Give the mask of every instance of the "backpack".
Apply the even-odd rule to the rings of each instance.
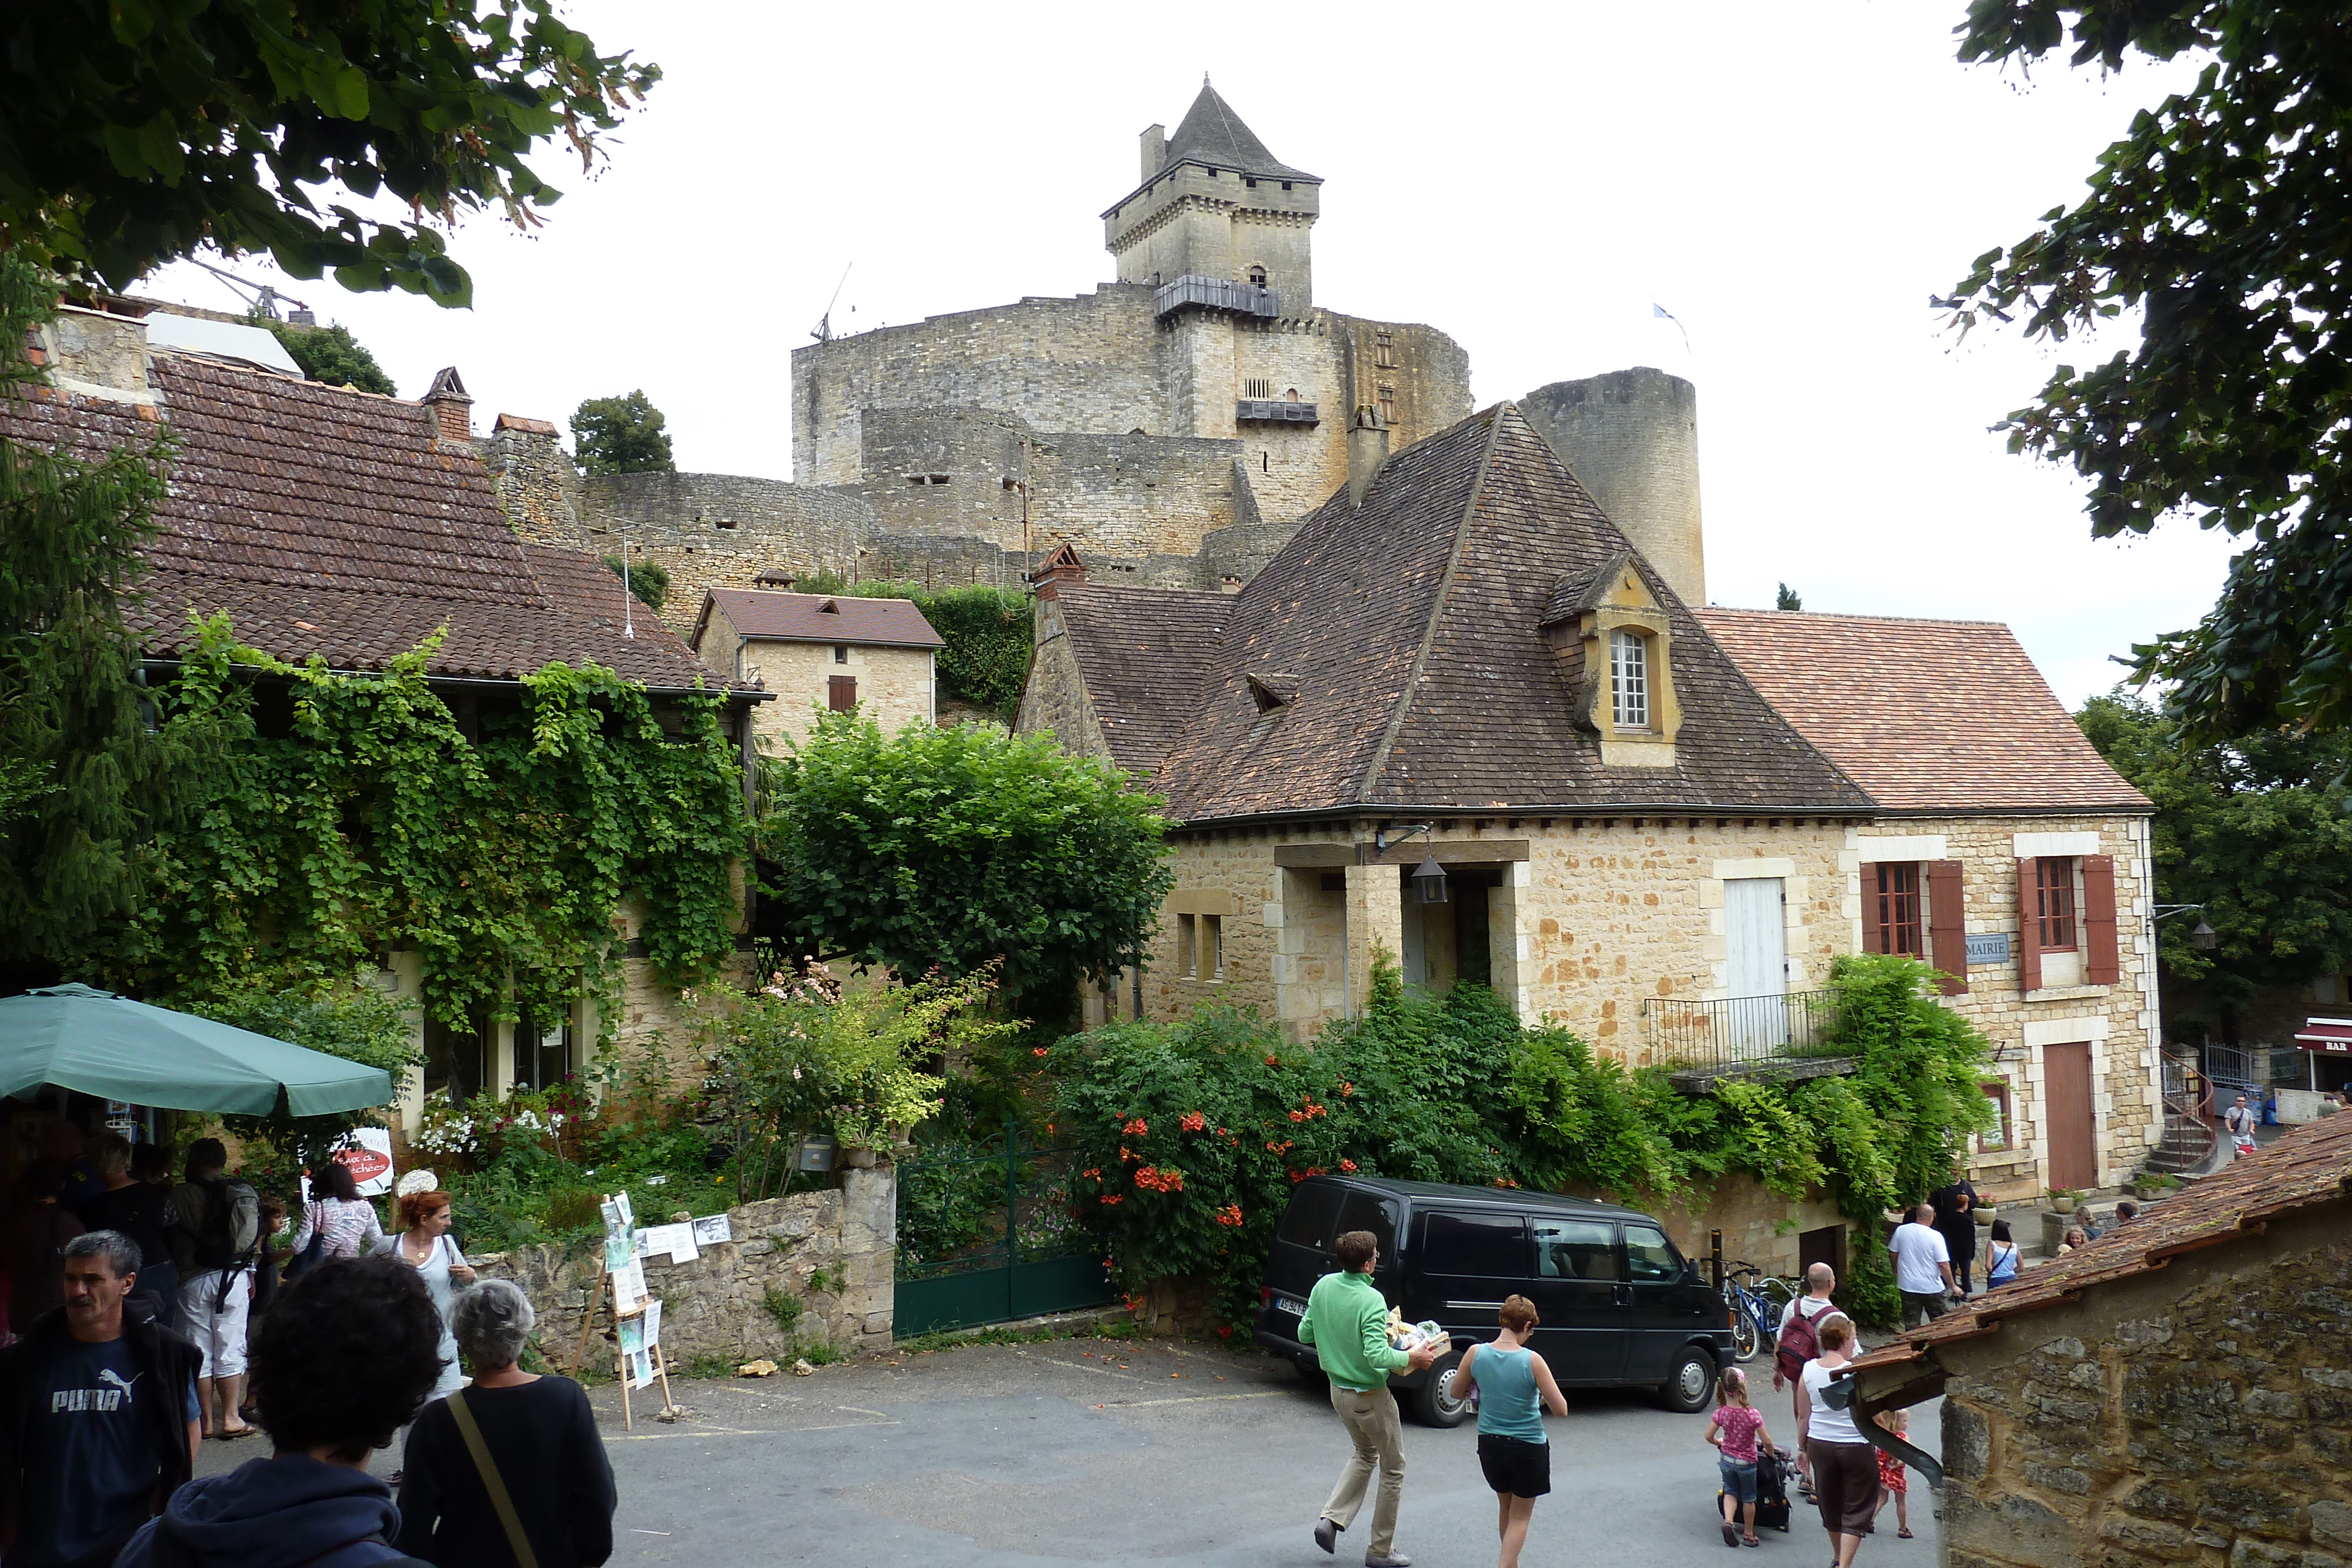
[[[1816,1331],[1816,1319],[1835,1308],[1825,1302],[1821,1312],[1809,1317],[1804,1309],[1805,1297],[1799,1297],[1788,1322],[1781,1330],[1776,1346],[1776,1366],[1781,1375],[1791,1381],[1801,1380],[1806,1364],[1819,1356],[1819,1345]]]
[[[205,1197],[202,1222],[194,1239],[194,1256],[196,1271],[205,1272],[219,1270],[236,1270],[250,1266],[259,1239],[259,1211],[256,1189],[244,1183],[215,1177],[194,1183]]]

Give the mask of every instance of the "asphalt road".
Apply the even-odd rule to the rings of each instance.
[[[1321,1390],[1307,1388],[1286,1366],[1253,1354],[1168,1343],[1070,1340],[1020,1346],[975,1346],[793,1376],[676,1385],[692,1417],[673,1426],[650,1421],[658,1390],[635,1395],[635,1429],[622,1430],[616,1388],[593,1391],[620,1485],[616,1564],[821,1563],[862,1565],[1191,1564],[1299,1568],[1331,1563],[1311,1542],[1310,1528],[1346,1456],[1346,1442]],[[1537,1507],[1526,1564],[1606,1562],[1644,1568],[1721,1563],[1727,1552],[1714,1521],[1715,1453],[1702,1442],[1706,1416],[1669,1415],[1636,1395],[1570,1392],[1571,1415],[1550,1420],[1555,1491]],[[1496,1561],[1494,1500],[1479,1476],[1471,1427],[1444,1432],[1406,1425],[1407,1479],[1397,1545],[1423,1568],[1475,1568]],[[1932,1568],[1937,1547],[1932,1493],[1912,1476],[1915,1541],[1896,1540],[1891,1505],[1858,1560],[1868,1568]],[[1816,1568],[1828,1558],[1817,1515],[1799,1505],[1790,1534],[1769,1531],[1753,1562]],[[206,1445],[206,1471],[256,1456],[256,1442]],[[1913,1439],[1934,1452],[1938,1421],[1933,1406],[1913,1412]],[[1361,1562],[1370,1508],[1340,1542],[1339,1563]],[[1768,1392],[1764,1408],[1776,1437],[1790,1442],[1787,1405]]]

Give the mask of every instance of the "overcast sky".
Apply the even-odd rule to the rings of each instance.
[[[2070,706],[2111,685],[2128,643],[2191,622],[2210,601],[2229,552],[2186,523],[2130,545],[2089,539],[2073,476],[2008,455],[1987,426],[2026,400],[2062,359],[2085,364],[2116,348],[2032,349],[2011,333],[1956,343],[1925,303],[2050,207],[2076,200],[2098,152],[2189,70],[2000,72],[1955,64],[1949,31],[1963,5],[1570,5],[1290,8],[1026,5],[833,7],[596,2],[569,13],[602,46],[660,62],[667,76],[593,182],[551,152],[541,168],[569,192],[532,238],[478,219],[452,242],[477,281],[472,311],[275,279],[358,334],[412,398],[443,364],[461,368],[481,430],[501,410],[564,422],[582,398],[642,388],[667,415],[681,469],[790,477],[788,363],[849,266],[835,326],[854,329],[1091,287],[1113,276],[1097,214],[1137,183],[1139,130],[1180,120],[1206,73],[1279,159],[1325,178],[1315,242],[1318,303],[1355,315],[1434,324],[1466,348],[1480,403],[1633,363],[1663,367],[1698,385],[1708,593],[1719,604],[1765,606],[1786,580],[1811,610],[2008,621]],[[182,266],[145,291],[224,308],[236,303],[219,282]]]

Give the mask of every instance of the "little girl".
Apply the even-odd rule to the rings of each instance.
[[[1722,1531],[1725,1546],[1737,1549],[1744,1536],[1735,1526],[1734,1516],[1737,1511],[1748,1547],[1761,1545],[1755,1528],[1760,1442],[1770,1442],[1762,1416],[1752,1407],[1744,1372],[1735,1366],[1722,1372],[1717,1389],[1717,1404],[1706,1439],[1718,1448],[1723,1514]]]
[[[1894,1500],[1897,1513],[1898,1539],[1913,1539],[1913,1533],[1907,1526],[1907,1471],[1903,1463],[1886,1451],[1875,1450],[1882,1494],[1879,1508],[1882,1512],[1889,1497]],[[1900,1408],[1879,1413],[1874,1418],[1880,1427],[1898,1437],[1907,1437],[1907,1412]]]

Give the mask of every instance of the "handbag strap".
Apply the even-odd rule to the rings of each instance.
[[[450,1393],[446,1401],[479,1474],[520,1568],[538,1568],[535,1556],[507,1489],[476,1421],[464,1398],[463,1389]]]

